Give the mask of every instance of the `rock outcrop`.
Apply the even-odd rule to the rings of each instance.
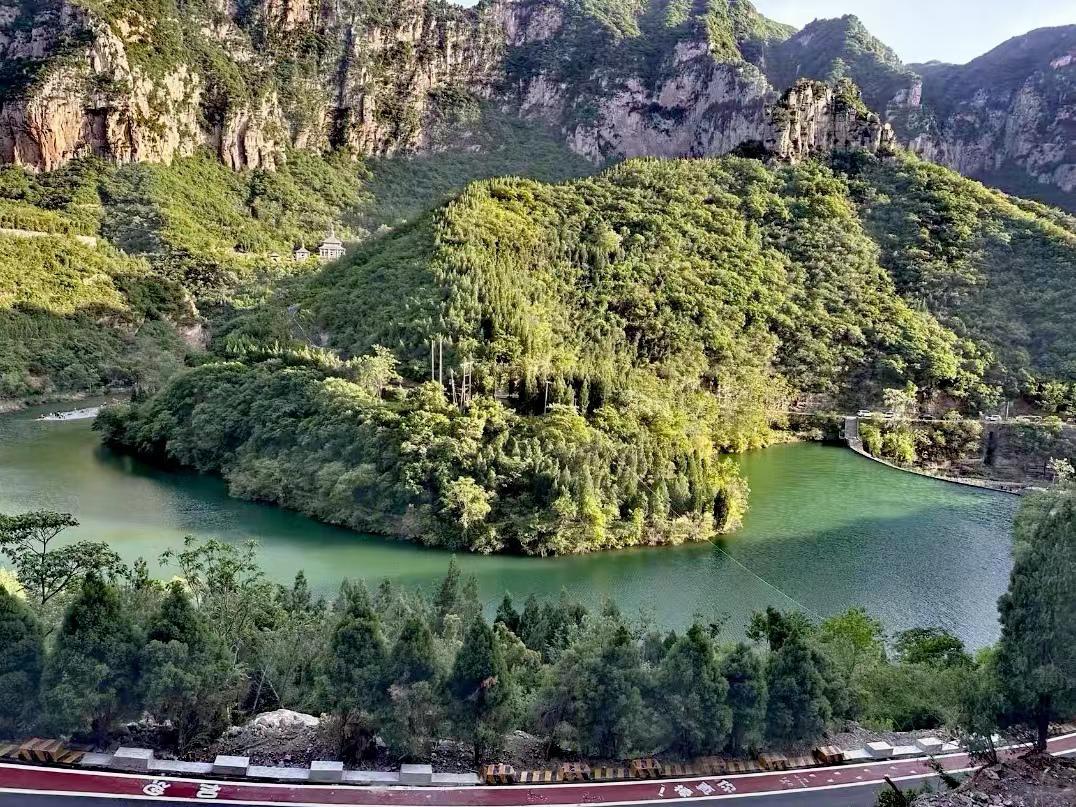
[[[752,59],[775,87],[786,86],[800,76],[832,82],[845,76],[861,87],[866,103],[893,126],[898,142],[924,157],[1017,194],[1035,196],[1076,210],[1076,26],[1040,29],[1012,39],[965,65],[940,64],[904,65],[893,51],[873,36],[851,15],[839,19],[814,21],[794,35],[765,49]]]
[[[916,113],[903,126],[910,147],[926,158],[1024,195],[1042,193],[1055,202],[1076,208],[1076,26],[1037,30],[1004,44],[964,66],[926,64],[916,68],[922,73],[921,105],[933,114],[928,118]]]
[[[7,81],[0,93],[0,161],[51,171],[79,154],[96,154],[118,161],[167,161],[208,146],[231,168],[274,168],[292,147],[321,149],[344,147],[360,154],[383,155],[453,147],[444,132],[476,101],[493,101],[503,109],[561,131],[568,146],[596,163],[618,157],[717,155],[752,142],[789,161],[829,148],[885,149],[895,141],[967,174],[1072,193],[1076,190],[1076,167],[1072,131],[1076,115],[1076,27],[1034,32],[965,66],[905,66],[853,17],[815,22],[799,32],[767,21],[744,0],[680,4],[658,0],[631,18],[610,17],[565,0],[491,0],[469,10],[420,0],[391,0],[375,8],[358,0],[256,0],[246,5],[220,0],[206,19],[196,18],[189,5],[154,19],[132,0],[116,0],[97,12],[80,0],[49,0],[0,7],[0,58]],[[853,78],[867,99],[845,98],[840,79]]]

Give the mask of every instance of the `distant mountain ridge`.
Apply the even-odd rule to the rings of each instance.
[[[347,149],[366,156],[474,148],[468,132],[475,105],[485,103],[552,128],[572,150],[597,163],[630,156],[706,156],[754,146],[793,162],[831,147],[886,149],[893,141],[961,172],[1072,209],[1076,206],[1076,26],[1042,29],[1011,40],[967,65],[906,65],[854,16],[815,21],[799,31],[766,18],[744,0],[485,0],[470,10],[434,0],[337,0],[257,0],[242,4],[224,0],[48,0],[0,5],[0,160],[49,171],[86,152],[121,161],[169,161],[208,146],[231,168],[274,168],[292,148]],[[850,79],[863,91],[860,98],[840,79]],[[828,83],[796,87],[803,79]]]

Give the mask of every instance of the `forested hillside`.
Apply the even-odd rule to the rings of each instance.
[[[224,474],[236,495],[278,502],[335,523],[460,548],[545,554],[701,539],[736,527],[747,492],[723,454],[766,444],[793,395],[816,392],[842,407],[877,402],[883,389],[913,384],[922,399],[961,400],[972,412],[995,404],[1005,389],[1034,396],[1049,382],[1071,398],[1071,286],[1076,250],[1071,220],[1039,206],[1016,202],[911,157],[885,161],[864,156],[792,167],[768,167],[754,160],[631,161],[595,177],[551,185],[517,178],[477,182],[452,203],[366,245],[347,260],[282,285],[269,305],[237,315],[216,332],[212,360],[184,372],[154,398],[103,422],[108,439],[154,457]]]
[[[510,173],[556,181],[593,170],[538,126],[527,126],[488,107],[474,105],[457,125],[467,126],[470,140],[488,145],[481,153],[463,150],[388,160],[358,160],[341,152],[323,156],[295,149],[278,169],[233,171],[205,150],[169,164],[139,163],[118,166],[98,158],[81,158],[52,173],[32,174],[11,166],[0,169],[0,327],[0,400],[30,401],[118,386],[154,387],[178,367],[187,348],[180,336],[199,348],[204,324],[215,327],[236,308],[256,305],[280,278],[314,268],[293,263],[290,253],[300,242],[315,248],[331,224],[344,239],[358,241],[385,226],[397,226],[463,189],[473,179]]]

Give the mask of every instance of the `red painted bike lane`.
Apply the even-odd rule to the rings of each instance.
[[[266,784],[95,772],[16,765],[0,765],[0,792],[60,795],[99,795],[149,801],[157,800],[275,805],[384,805],[388,807],[521,807],[594,804],[615,805],[699,799],[738,798],[768,794],[844,788],[881,783],[887,775],[894,780],[929,777],[935,774],[924,758],[917,758],[778,772],[609,783],[556,784],[528,787],[516,786],[436,788]],[[1050,752],[1059,755],[1076,755],[1076,733],[1051,739]],[[967,754],[951,754],[937,757],[947,771],[961,771],[972,767]],[[1018,753],[1024,749],[1013,749],[1006,753]]]

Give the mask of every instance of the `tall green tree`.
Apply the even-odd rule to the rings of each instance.
[[[997,667],[1003,691],[1008,700],[1007,723],[1028,725],[1034,732],[1036,749],[1045,750],[1050,720],[1071,717],[1076,710],[1076,548],[1076,500],[1066,490],[1053,494],[1052,506],[1042,507],[1040,502],[1018,514],[1021,532],[1028,537],[1018,545],[1008,590],[1000,599],[998,605],[1002,632],[998,647]]]
[[[87,573],[109,574],[123,569],[118,555],[102,542],[78,541],[60,544],[57,540],[62,532],[79,524],[70,514],[47,511],[35,511],[16,515],[0,515],[0,551],[9,558],[30,601],[39,609],[45,609],[71,589],[77,588]]]
[[[433,602],[436,619],[436,626],[438,631],[442,630],[447,617],[452,614],[458,614],[461,596],[461,588],[460,583],[461,571],[454,555],[450,560],[448,568]]]
[[[627,628],[617,620],[606,617],[590,620],[581,633],[568,644],[550,670],[546,684],[539,696],[543,726],[562,735],[569,728],[582,754],[615,758],[648,744],[655,738],[656,721],[643,696],[649,682],[642,667],[640,650]]]
[[[832,714],[832,708],[826,696],[826,682],[818,668],[815,656],[803,635],[793,634],[784,640],[779,649],[770,656],[767,673],[767,737],[776,741],[792,741],[813,739],[820,736]]]
[[[360,757],[368,751],[386,703],[388,652],[378,616],[372,607],[366,589],[361,587],[344,587],[342,594],[344,599],[343,610],[330,638],[326,672],[329,700],[333,711],[342,721],[342,753],[353,758]]]
[[[521,616],[515,607],[510,593],[506,592],[503,597],[496,612],[494,622],[504,624],[506,628],[518,636],[520,634]]]
[[[767,701],[767,684],[766,669],[761,657],[750,645],[740,642],[722,659],[721,672],[728,684],[727,702],[731,712],[731,727],[729,735],[728,748],[735,753],[742,753],[760,746],[766,729]]]
[[[795,636],[807,636],[814,632],[814,627],[806,616],[798,611],[783,612],[773,607],[767,607],[765,611],[753,612],[746,632],[747,637],[755,641],[766,641],[771,651],[777,652],[787,640]]]
[[[45,655],[42,629],[34,614],[20,598],[0,586],[0,736],[14,736],[26,728],[37,718],[41,679]]]
[[[392,681],[398,684],[405,684],[432,679],[440,673],[437,666],[432,632],[424,619],[415,615],[407,619],[393,648],[389,662],[389,668]]]
[[[414,615],[407,619],[391,653],[389,668],[391,679],[388,689],[387,719],[383,734],[389,746],[408,759],[426,759],[443,716],[442,673],[438,665],[433,635],[426,621],[419,616]]]
[[[257,557],[257,543],[251,540],[237,546],[213,539],[201,541],[193,536],[186,536],[182,551],[167,550],[161,557],[162,563],[175,563],[179,568],[181,578],[190,591],[192,600],[214,634],[221,637],[232,653],[234,661],[239,661],[249,654],[262,629],[272,623],[276,615],[275,586],[266,579]]]
[[[91,572],[84,579],[79,592],[66,611],[53,651],[46,663],[43,681],[43,703],[46,724],[52,731],[90,733],[97,741],[103,741],[117,718],[133,711],[136,706],[140,641],[131,617],[124,609],[118,592]]]
[[[835,662],[839,665],[844,675],[851,681],[863,668],[880,662],[885,656],[883,627],[880,621],[872,617],[862,608],[851,608],[845,612],[823,620],[819,627],[818,635],[821,643],[826,646]]]
[[[906,664],[926,664],[937,667],[949,667],[959,665],[970,665],[972,661],[962,640],[950,631],[935,627],[908,629],[897,634],[894,640],[893,646],[900,661]]]
[[[151,621],[146,645],[142,652],[141,681],[144,708],[162,721],[169,721],[175,732],[177,749],[184,750],[196,741],[211,738],[227,725],[229,710],[237,705],[240,674],[222,640],[210,633],[201,614],[194,608],[181,583],[173,582],[168,588],[157,613]]]
[[[480,761],[486,749],[494,746],[508,726],[512,699],[512,682],[509,671],[489,625],[479,615],[470,624],[447,682],[455,725],[463,737],[472,742],[476,766]]]
[[[729,686],[722,672],[711,637],[703,627],[696,623],[675,643],[662,660],[656,676],[656,688],[661,717],[666,722],[668,747],[685,756],[718,753],[727,744],[733,715],[727,701]]]

